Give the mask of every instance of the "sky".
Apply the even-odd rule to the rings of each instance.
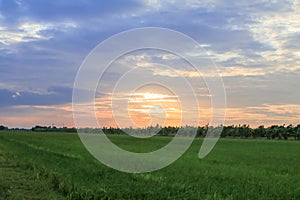
[[[250,1],[246,0],[236,1],[207,0],[203,1],[187,0],[176,1],[136,0],[85,1],[81,0],[68,1],[64,0],[0,0],[0,123],[10,127],[22,127],[29,128],[36,125],[74,126],[72,107],[72,91],[77,72],[86,57],[97,45],[113,35],[135,28],[158,27],[174,30],[189,36],[200,44],[215,64],[223,81],[227,100],[225,124],[248,124],[252,126],[278,124],[300,124],[300,78],[300,0],[270,0]],[[182,108],[181,102],[189,103],[192,99],[178,79],[183,77],[194,85],[198,85],[195,89],[195,93],[198,98],[201,125],[208,123],[211,115],[211,96],[203,79],[191,71],[189,64],[169,52],[147,49],[120,56],[108,69],[98,86],[96,94],[95,110],[102,126],[132,126],[125,117],[132,119],[134,126],[141,127],[154,124],[179,125],[184,112],[188,122],[199,117],[194,108]],[[129,70],[136,70],[132,75],[137,82],[150,76],[176,86],[177,93],[161,85],[136,85],[135,91],[129,94],[125,87],[118,87],[112,98],[112,91],[118,80]],[[89,102],[82,102],[83,106]]]

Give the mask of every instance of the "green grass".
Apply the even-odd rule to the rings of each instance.
[[[133,174],[116,171],[100,163],[87,152],[76,134],[51,133],[13,132],[0,132],[0,199],[240,199],[300,199],[300,141],[245,140],[241,139],[220,139],[211,153],[202,160],[198,159],[198,153],[203,139],[196,139],[193,144],[183,156],[171,165],[159,171],[141,174]],[[147,152],[161,147],[168,143],[172,138],[164,137],[156,137],[149,139],[133,139],[128,136],[109,136],[111,140],[122,148],[137,152]]]

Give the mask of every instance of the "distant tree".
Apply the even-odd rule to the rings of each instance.
[[[292,124],[291,124],[287,126],[283,136],[285,138],[283,139],[288,139],[290,137],[295,135],[294,130],[294,128]]]
[[[297,140],[300,140],[300,125],[298,125],[297,128],[296,136]]]
[[[262,125],[261,125],[257,128],[258,130],[258,136],[261,137],[265,137],[266,135],[266,131],[264,126]]]
[[[272,133],[272,131],[270,127],[266,129],[265,130],[267,139],[271,139]]]
[[[8,127],[6,127],[2,125],[0,125],[0,130],[8,130]]]
[[[197,130],[197,137],[203,137],[204,133],[205,129],[204,131],[204,127],[200,127],[200,125]]]
[[[269,132],[272,139],[276,139],[274,138],[278,137],[278,139],[281,139],[281,136],[278,134],[280,133],[278,125],[271,125],[273,126],[269,127]]]

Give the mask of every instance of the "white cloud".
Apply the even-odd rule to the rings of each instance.
[[[6,27],[0,27],[0,31],[1,35],[0,38],[0,42],[6,45],[9,45],[13,43],[22,42],[26,42],[44,39],[51,39],[40,34],[40,31],[45,30],[47,30],[49,27],[46,25],[29,23],[25,23],[21,25],[20,25],[17,30],[10,30]]]
[[[16,93],[12,95],[12,98],[15,99],[20,96],[21,96],[20,92],[14,92]]]
[[[42,31],[53,30],[58,30],[62,31],[66,29],[72,28],[76,28],[76,24],[72,22],[64,22],[56,24],[52,23],[42,23],[26,22],[21,24],[16,28],[9,28],[4,26],[0,26],[0,43],[7,45],[20,42],[29,42],[39,40],[48,40],[52,38],[54,36],[47,36],[42,33]]]

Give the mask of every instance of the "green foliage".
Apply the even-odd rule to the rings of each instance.
[[[7,130],[8,130],[8,127],[6,127],[2,125],[0,125],[0,131]]]
[[[102,133],[112,135],[119,135],[130,132],[137,135],[141,135],[155,132],[161,136],[175,136],[179,128],[185,129],[186,136],[191,136],[195,128],[197,133],[196,136],[199,137],[205,137],[209,128],[213,134],[215,132],[217,133],[220,128],[222,128],[221,137],[251,138],[256,138],[279,139],[286,139],[284,140],[293,139],[300,139],[300,125],[295,127],[292,125],[285,126],[285,125],[280,126],[276,125],[271,126],[266,128],[262,125],[256,128],[252,128],[246,124],[242,125],[234,126],[235,125],[227,126],[222,126],[214,127],[206,125],[206,126],[193,127],[189,126],[182,127],[170,127],[172,126],[164,127],[156,127],[136,128],[138,129],[126,128],[124,129],[109,127],[110,128],[104,127],[102,129],[98,129],[86,128],[80,129],[81,132],[90,133]]]
[[[42,132],[74,132],[72,133],[77,132],[77,129],[73,127],[74,128],[60,127],[58,128],[54,126],[50,127],[52,126],[46,127],[48,126],[42,126],[36,125],[38,126],[32,127],[31,131]]]
[[[299,156],[300,146],[297,141],[271,140],[254,139],[250,140],[232,139],[220,139],[211,153],[201,161],[197,156],[203,138],[196,138],[193,144],[183,156],[171,165],[159,171],[141,174],[132,174],[119,172],[99,163],[87,152],[76,134],[26,132],[16,131],[5,131],[0,133],[0,182],[0,198],[7,199],[300,199],[300,160]],[[154,137],[147,139],[135,138],[123,135],[109,135],[110,140],[121,148],[137,152],[146,152],[160,148],[170,142],[173,137]],[[255,135],[267,134],[264,130],[271,130],[274,135],[276,126],[270,129],[261,128],[256,133],[249,131],[247,126],[241,126],[237,129],[227,129],[228,133],[240,135],[244,133]],[[238,134],[231,130],[239,130]]]
[[[166,127],[154,126],[156,127],[151,126],[143,128],[138,128],[134,129],[130,127],[121,129],[112,127],[94,128],[81,128],[77,130],[76,128],[59,127],[51,126],[38,126],[38,125],[27,131],[42,132],[63,132],[75,133],[79,130],[80,132],[87,133],[102,133],[110,135],[125,135],[125,133],[130,133],[136,135],[147,135],[155,133],[156,135],[165,136],[175,136],[179,129],[183,128],[184,130],[183,134],[187,136],[193,136],[195,132],[197,137],[205,137],[209,129],[212,134],[217,134],[221,128],[222,130],[220,137],[252,138],[282,139],[286,140],[291,139],[300,140],[300,125],[294,126],[291,124],[287,126],[283,125],[273,125],[269,127],[265,127],[262,125],[256,128],[252,128],[246,124],[236,126],[235,125],[225,126],[221,125],[217,127],[210,126],[208,125],[196,127],[189,126],[181,127],[174,127],[170,126]],[[8,128],[4,126],[0,126],[0,130],[8,130]],[[23,131],[25,130],[16,128],[10,130],[17,131],[15,130]]]

